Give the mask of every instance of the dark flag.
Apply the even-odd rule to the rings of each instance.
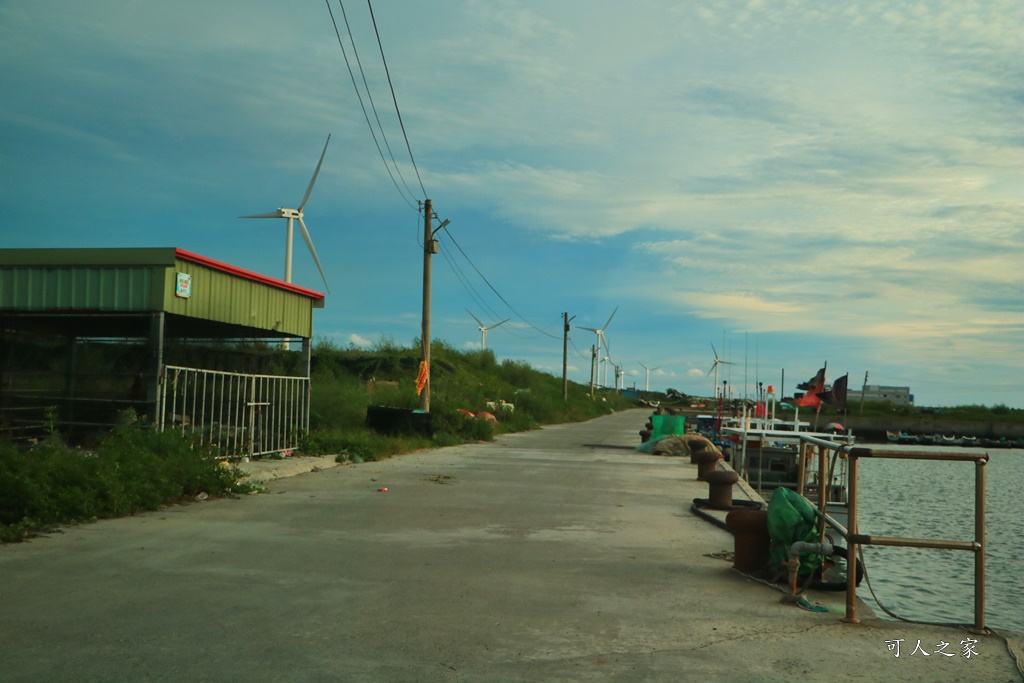
[[[812,379],[806,382],[798,384],[796,388],[801,390],[810,391],[819,391],[824,385],[826,368],[822,367]]]
[[[818,406],[821,402],[820,394],[824,391],[825,377],[825,369],[823,366],[811,380],[797,385],[797,389],[801,389],[805,391],[804,395],[796,399],[797,406]]]
[[[838,408],[845,409],[847,406],[847,393],[848,374],[837,379],[829,390],[821,393],[820,396],[821,400]]]

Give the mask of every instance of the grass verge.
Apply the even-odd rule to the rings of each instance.
[[[20,541],[63,524],[84,522],[127,515],[205,494],[212,496],[230,495],[252,491],[252,486],[239,483],[240,470],[221,464],[215,452],[197,447],[178,434],[135,428],[122,428],[112,433],[93,451],[70,448],[54,436],[26,450],[8,442],[0,442],[0,542]]]

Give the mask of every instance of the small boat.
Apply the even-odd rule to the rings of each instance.
[[[955,436],[937,435],[935,443],[938,445],[949,446],[955,446],[960,445],[960,439]]]
[[[856,439],[851,433],[819,432],[777,428],[783,426],[776,422],[767,429],[751,428],[747,425],[724,426],[722,432],[733,443],[731,465],[753,487],[769,497],[774,489],[785,488],[796,491],[817,506],[820,494],[825,494],[826,512],[842,526],[847,525],[847,493],[848,481],[847,458],[838,458],[835,450],[828,457],[828,472],[823,486],[816,449],[803,442],[801,437],[808,437],[842,446],[852,446]]]
[[[963,447],[973,447],[978,446],[981,440],[976,437],[970,436],[965,436],[960,439],[959,445]]]
[[[894,432],[886,431],[887,439],[890,443],[905,444],[913,444],[917,442],[918,437],[910,434],[904,431],[902,432]]]
[[[931,445],[935,444],[935,436],[931,435],[922,434],[917,436],[916,443],[920,445]]]

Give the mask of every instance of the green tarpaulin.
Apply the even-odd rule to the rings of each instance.
[[[784,487],[773,490],[767,510],[767,523],[771,539],[770,556],[773,568],[781,569],[788,559],[790,547],[797,541],[818,542],[815,511],[811,503],[801,495]],[[801,557],[801,573],[807,573],[821,564],[821,557],[804,553]]]

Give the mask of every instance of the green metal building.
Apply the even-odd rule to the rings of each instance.
[[[22,426],[38,423],[40,409],[57,409],[59,424],[70,426],[102,425],[117,421],[111,417],[128,407],[147,416],[156,426],[208,431],[212,438],[228,431],[248,454],[288,449],[266,436],[257,439],[257,431],[281,396],[288,394],[288,412],[295,413],[280,428],[308,427],[308,382],[314,308],[323,308],[324,294],[176,248],[111,249],[0,249],[0,427],[16,432]],[[211,339],[222,345],[244,340],[266,342],[301,339],[300,371],[288,380],[302,380],[302,387],[283,389],[271,374],[165,364],[166,350]],[[143,353],[121,353],[115,367],[93,362],[100,341],[110,348],[128,345]],[[106,375],[104,380],[84,381],[94,370]],[[58,392],[55,376],[62,375]]]

